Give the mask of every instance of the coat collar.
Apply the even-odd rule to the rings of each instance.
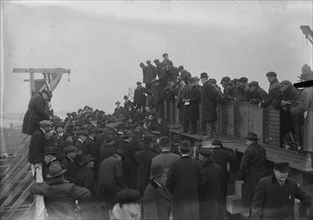
[[[274,174],[272,176],[272,184],[275,184],[277,182],[278,185],[278,182]],[[288,178],[287,178],[284,183],[285,184],[289,184],[289,182]]]

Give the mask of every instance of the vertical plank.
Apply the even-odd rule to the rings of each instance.
[[[35,218],[36,220],[43,219],[44,219],[45,208],[44,203],[44,199],[42,195],[36,195]],[[42,167],[40,166],[36,168],[36,183],[41,183],[43,182],[42,171]]]

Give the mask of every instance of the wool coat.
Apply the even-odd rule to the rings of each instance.
[[[218,94],[216,90],[211,84],[208,80],[203,86],[201,92],[201,103],[202,117],[202,121],[208,121],[213,122],[217,120],[217,106]]]
[[[184,98],[185,100],[186,94],[189,90],[189,86],[188,85],[184,85],[184,86],[179,88],[178,91],[177,99],[177,103],[176,107],[179,109],[183,109],[184,108],[184,104],[183,100]]]
[[[166,185],[168,189],[173,195],[173,220],[199,220],[199,195],[200,179],[201,177],[200,172],[201,166],[199,162],[193,159],[189,156],[182,156],[182,158],[175,162],[172,166],[169,171]]]
[[[134,104],[137,105],[142,106],[140,107],[145,107],[146,105],[146,98],[145,94],[152,94],[144,87],[140,87],[142,88],[136,88],[134,92]]]
[[[199,200],[200,208],[200,220],[219,220],[224,218],[224,214],[225,210],[223,203],[223,199],[224,195],[223,190],[224,186],[224,176],[222,167],[217,164],[212,160],[209,159],[202,163],[202,167],[201,172],[203,176],[204,181],[201,183]]]
[[[45,112],[46,106],[47,105],[41,93],[36,93],[31,99],[28,105],[28,109],[25,114],[23,121],[22,129],[22,133],[30,135],[37,129],[39,129],[39,122],[43,120],[49,120],[49,115]]]
[[[160,185],[162,186],[157,185],[154,181],[150,181],[149,185],[146,188],[142,199],[143,203],[142,210],[143,208],[143,219],[148,220],[170,220],[171,208],[172,196],[165,186]]]
[[[150,147],[146,147],[141,151],[137,152],[135,155],[135,159],[137,166],[137,190],[141,193],[139,194],[143,195],[145,189],[149,182],[150,171],[152,158],[153,158],[157,155],[155,151],[151,148]]]
[[[85,142],[86,147],[88,151],[88,155],[89,154],[93,157],[91,158],[95,158],[95,167],[97,171],[97,169],[99,164],[100,152],[100,151],[95,140],[90,137],[88,137]]]
[[[160,154],[154,157],[151,162],[151,167],[158,165],[161,165],[167,172],[171,166],[177,161],[180,159],[180,156],[169,151],[165,151]]]
[[[292,112],[294,114],[305,112],[306,112],[306,116],[304,122],[303,128],[304,132],[303,147],[304,151],[311,152],[313,152],[313,134],[312,136],[313,130],[313,87],[307,87],[301,92],[300,103],[300,104],[293,109]]]
[[[122,190],[126,188],[125,180],[122,167],[122,162],[117,159],[116,157],[112,156],[102,161],[99,167],[98,176],[98,181],[97,190],[99,198],[99,201],[111,202],[114,201],[116,194]]]
[[[66,179],[70,182],[73,183],[77,182],[76,181],[77,175],[79,173],[80,169],[79,165],[74,159],[73,161],[66,156],[65,157],[62,162],[62,167],[67,170],[65,174]]]
[[[39,129],[38,129],[32,134],[29,146],[28,161],[32,164],[43,163],[43,158],[44,158],[43,154],[43,150],[44,146],[45,138],[43,130]]]
[[[91,193],[87,188],[75,186],[74,184],[64,181],[55,181],[49,184],[45,183],[36,183],[31,187],[30,192],[33,194],[44,195],[45,207],[48,214],[48,219],[54,220],[75,219],[79,217],[75,214],[76,206],[75,200],[81,201],[86,200],[91,198]]]
[[[125,110],[121,105],[120,107],[116,107],[114,110],[114,115],[116,116],[120,115],[124,115],[125,114]]]
[[[103,143],[100,150],[100,162],[104,161],[103,160],[112,156],[116,153],[117,149],[114,144],[115,143],[111,142],[109,143]]]
[[[184,120],[196,121],[199,120],[199,104],[201,96],[201,91],[198,87],[194,86],[186,93],[186,99],[187,99],[191,100],[189,102],[190,104],[184,106]]]
[[[243,180],[244,182],[242,193],[244,205],[249,206],[250,206],[253,196],[256,187],[259,180],[263,177],[267,175],[266,166],[266,151],[263,147],[256,143],[254,143],[249,145],[244,154],[242,159],[238,173],[238,176],[239,180]]]
[[[276,178],[273,174],[272,176],[268,176],[261,179],[258,184],[253,198],[252,205],[252,209],[251,220],[295,220],[294,210],[294,206],[295,198],[299,199],[301,202],[309,204],[312,203],[312,194],[311,196],[307,194],[298,186],[294,180],[287,178],[287,179],[282,187],[277,181]]]

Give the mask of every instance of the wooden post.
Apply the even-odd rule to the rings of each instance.
[[[36,195],[36,204],[35,215],[35,219],[44,219],[45,217],[45,208],[44,199],[42,195]],[[43,183],[42,171],[42,167],[40,166],[38,167],[37,167],[35,171],[36,179],[36,183]]]
[[[30,97],[32,97],[35,90],[34,74],[34,72],[31,72],[29,73],[30,77]]]

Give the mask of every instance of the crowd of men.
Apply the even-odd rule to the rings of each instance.
[[[222,79],[223,92],[216,84],[216,80],[210,79],[207,73],[201,73],[200,78],[194,77],[182,67],[177,68],[179,75],[165,53],[163,62],[155,61],[156,67],[149,62],[140,65],[143,69],[145,87],[138,81],[133,101],[124,95],[124,105],[117,101],[114,114],[107,114],[103,111],[86,106],[76,112],[68,113],[64,121],[52,115],[45,106],[52,96],[52,92],[46,91],[38,93],[30,99],[29,107],[24,119],[23,132],[31,135],[28,158],[34,170],[41,166],[43,173],[44,183],[34,185],[30,192],[44,196],[48,218],[55,219],[151,219],[197,220],[217,219],[225,219],[227,187],[229,178],[228,163],[236,163],[238,160],[236,151],[230,151],[224,148],[221,141],[215,138],[216,104],[230,100],[248,100],[249,102],[265,106],[278,100],[276,91],[272,94],[273,87],[284,93],[283,87],[290,84],[285,81],[278,83],[275,73],[269,72],[267,76],[272,83],[269,94],[260,88],[257,82],[249,82],[245,77],[235,82],[226,77]],[[243,196],[244,204],[250,211],[251,219],[294,219],[294,202],[296,198],[309,205],[312,203],[312,197],[301,190],[295,182],[288,177],[288,163],[275,163],[273,169],[273,175],[267,177],[265,164],[267,151],[258,143],[258,134],[248,133],[246,137],[248,147],[242,159],[237,177],[243,184]],[[195,123],[199,118],[199,108],[203,108],[203,135],[207,135],[210,141],[204,141],[196,147],[188,140],[178,134],[171,136],[164,118],[164,99],[176,97],[184,132],[188,132],[189,122],[191,122],[191,133],[197,132]],[[149,78],[145,72],[149,68],[159,70],[154,77]],[[280,99],[281,108],[291,105],[291,99]],[[301,112],[297,106],[291,108],[291,112]],[[201,79],[203,86],[198,85]],[[303,76],[311,77],[311,73]]]

